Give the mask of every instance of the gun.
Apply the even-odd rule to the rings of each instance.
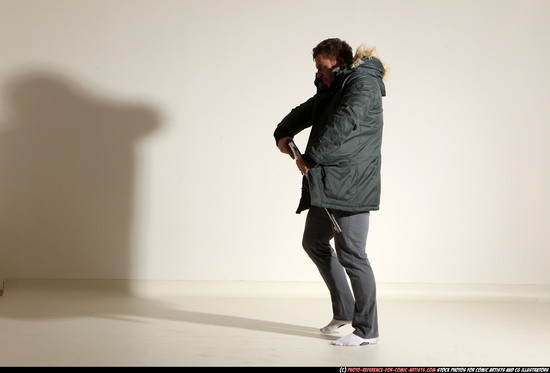
[[[336,233],[341,233],[342,231],[332,212],[328,208],[324,208],[324,210],[332,224],[333,228]],[[289,139],[287,143],[292,153],[293,159],[298,160],[296,159],[302,158],[301,154],[298,148],[292,139]],[[309,178],[307,174],[303,175],[307,178]]]

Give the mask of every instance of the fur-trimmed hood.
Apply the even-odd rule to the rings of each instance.
[[[375,48],[371,48],[364,46],[366,45],[362,45],[357,48],[351,67],[352,68],[356,67],[362,64],[367,60],[371,60],[374,58],[378,60],[381,64],[383,69],[382,76],[382,80],[386,81],[389,71],[388,66],[379,59],[378,54]]]
[[[382,92],[382,95],[385,96],[385,86],[383,82],[387,78],[389,70],[388,66],[381,61],[378,57],[377,52],[375,48],[369,48],[364,45],[357,48],[351,67],[352,69],[357,68],[363,68],[367,69],[368,74],[378,79],[379,84]]]

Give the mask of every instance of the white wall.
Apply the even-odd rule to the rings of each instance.
[[[293,214],[299,197],[300,177],[290,159],[277,152],[271,133],[287,111],[314,94],[311,50],[322,38],[341,37],[355,47],[362,43],[376,47],[391,69],[385,101],[385,119],[382,209],[372,215],[368,251],[379,282],[489,283],[550,284],[549,194],[550,76],[546,67],[550,57],[549,1],[487,0],[348,1],[337,5],[333,1],[179,0],[0,0],[0,278],[109,278],[198,280],[319,281],[319,276],[300,246],[305,215]],[[303,148],[308,137],[306,132],[296,140]]]

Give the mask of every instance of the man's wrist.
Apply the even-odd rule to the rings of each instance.
[[[293,135],[291,131],[284,127],[277,127],[274,133],[274,137],[276,142],[277,147],[280,139],[287,137],[293,138]]]

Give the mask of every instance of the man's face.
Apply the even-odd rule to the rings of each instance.
[[[327,57],[322,54],[318,54],[315,58],[315,62],[317,70],[317,78],[320,78],[327,87],[330,87],[334,79],[334,69],[341,66],[336,59]]]

